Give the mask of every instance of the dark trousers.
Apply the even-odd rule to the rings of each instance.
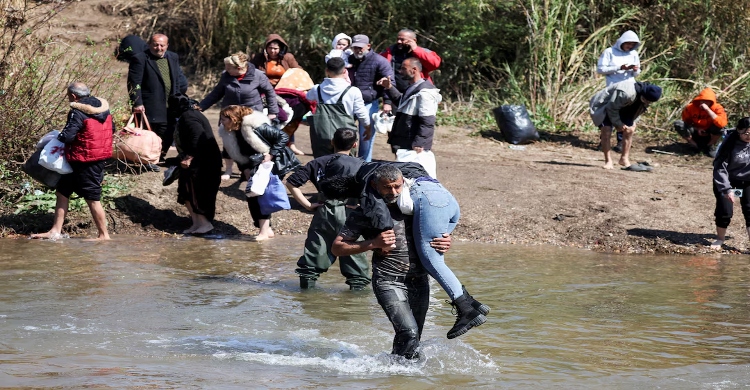
[[[271,215],[262,214],[260,210],[259,202],[258,201],[258,197],[248,197],[247,200],[249,210],[253,221],[253,225],[257,228],[259,228],[259,220],[264,219],[270,219]]]
[[[320,274],[327,271],[330,266],[336,261],[336,257],[331,254],[330,250],[331,246],[347,217],[346,201],[326,200],[316,210],[307,233],[303,255],[298,259],[296,272],[302,278],[316,281]],[[367,286],[370,282],[370,268],[366,253],[339,257],[341,274],[346,277],[346,284],[353,286]]]
[[[402,356],[411,359],[418,357],[417,349],[419,344],[429,304],[429,281],[427,275],[397,278],[375,273],[373,277],[373,290],[379,303],[387,315],[394,328],[395,334],[393,345],[392,354]]]
[[[715,184],[713,186],[713,191],[716,199],[715,214],[715,223],[717,227],[723,228],[727,228],[730,224],[733,213],[734,204],[721,193],[718,190]],[[745,220],[746,227],[750,226],[750,192],[750,182],[744,181],[730,181],[732,188],[742,189],[744,193],[742,197],[739,198],[741,207]]]
[[[174,123],[168,122],[170,123],[150,123],[152,130],[160,137],[162,141],[162,145],[161,156],[162,158],[166,155],[169,148],[173,143],[174,139],[174,132],[176,127]]]

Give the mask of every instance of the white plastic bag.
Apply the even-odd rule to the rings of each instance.
[[[410,189],[414,182],[414,179],[404,179],[404,184],[402,190],[397,199],[397,204],[401,212],[406,215],[414,215],[414,207],[413,200],[410,194]]]
[[[253,197],[260,196],[264,194],[269,182],[271,173],[273,166],[273,162],[265,162],[260,164],[254,175],[250,179],[247,183],[245,192],[247,197]]]
[[[391,131],[394,121],[394,116],[392,115],[384,114],[382,110],[372,115],[372,124],[374,128],[378,133],[385,134]]]
[[[52,130],[46,134],[41,138],[37,144],[37,148],[39,148],[46,144],[53,139],[56,139],[60,132],[59,130]]]
[[[417,162],[425,169],[432,178],[437,179],[436,170],[436,162],[434,154],[432,151],[425,151],[418,153],[416,151],[407,149],[400,149],[396,151],[397,162]]]
[[[65,158],[65,144],[58,140],[55,135],[44,147],[41,152],[39,160],[39,164],[43,167],[61,174],[68,174],[73,172],[72,168]],[[59,130],[55,132],[59,134]]]

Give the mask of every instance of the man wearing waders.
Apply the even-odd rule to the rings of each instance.
[[[337,258],[330,253],[331,245],[348,216],[346,201],[327,199],[319,191],[317,203],[311,203],[303,194],[299,188],[309,181],[319,190],[318,181],[334,174],[355,175],[363,160],[349,156],[350,151],[357,146],[357,131],[353,129],[341,128],[334,133],[332,143],[335,153],[314,159],[298,170],[287,179],[286,185],[297,202],[308,210],[316,212],[309,227],[303,255],[298,260],[296,273],[300,275],[300,288],[305,289],[313,288],[320,274],[327,271]],[[351,290],[363,290],[370,282],[370,272],[369,263],[365,253],[360,253],[349,256],[340,256],[340,268]],[[335,159],[351,159],[347,164],[328,164]]]
[[[316,111],[313,115],[310,130],[310,139],[314,157],[316,158],[335,153],[331,143],[335,130],[342,128],[357,129],[354,120],[354,116],[370,130],[370,118],[364,104],[361,92],[358,88],[349,85],[346,79],[345,61],[338,57],[333,57],[326,64],[326,77],[322,83],[309,90],[306,96],[307,100],[318,102]]]

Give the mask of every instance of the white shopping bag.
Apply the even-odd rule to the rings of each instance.
[[[436,162],[434,154],[432,151],[423,151],[419,153],[413,150],[405,149],[400,149],[396,151],[397,162],[417,162],[425,169],[432,178],[437,179],[436,170]]]
[[[60,141],[56,138],[52,138],[44,147],[41,152],[39,160],[39,164],[44,168],[63,174],[68,174],[73,172],[72,168],[65,158],[65,144]]]
[[[273,162],[265,162],[260,164],[254,175],[250,179],[247,183],[245,192],[247,197],[254,197],[263,195],[269,183],[271,173],[273,166]]]
[[[51,131],[44,135],[38,142],[36,147],[39,148],[43,147],[43,145],[45,145],[50,141],[57,138],[61,131],[57,130],[51,130]]]
[[[391,131],[394,121],[395,117],[390,114],[385,114],[382,110],[372,114],[372,124],[374,128],[378,133],[385,134]]]

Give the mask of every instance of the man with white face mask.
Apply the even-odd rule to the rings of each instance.
[[[383,87],[375,83],[384,77],[393,78],[393,72],[388,61],[383,57],[372,51],[369,36],[360,34],[353,37],[351,47],[353,54],[348,58],[352,68],[348,70],[352,85],[360,89],[369,117],[378,112],[379,106],[378,100],[382,97],[385,99]],[[359,133],[360,139],[358,156],[368,162],[372,161],[372,149],[375,137],[375,132],[365,129],[364,123],[359,122]],[[383,111],[390,112],[391,108],[389,100],[384,100]]]

